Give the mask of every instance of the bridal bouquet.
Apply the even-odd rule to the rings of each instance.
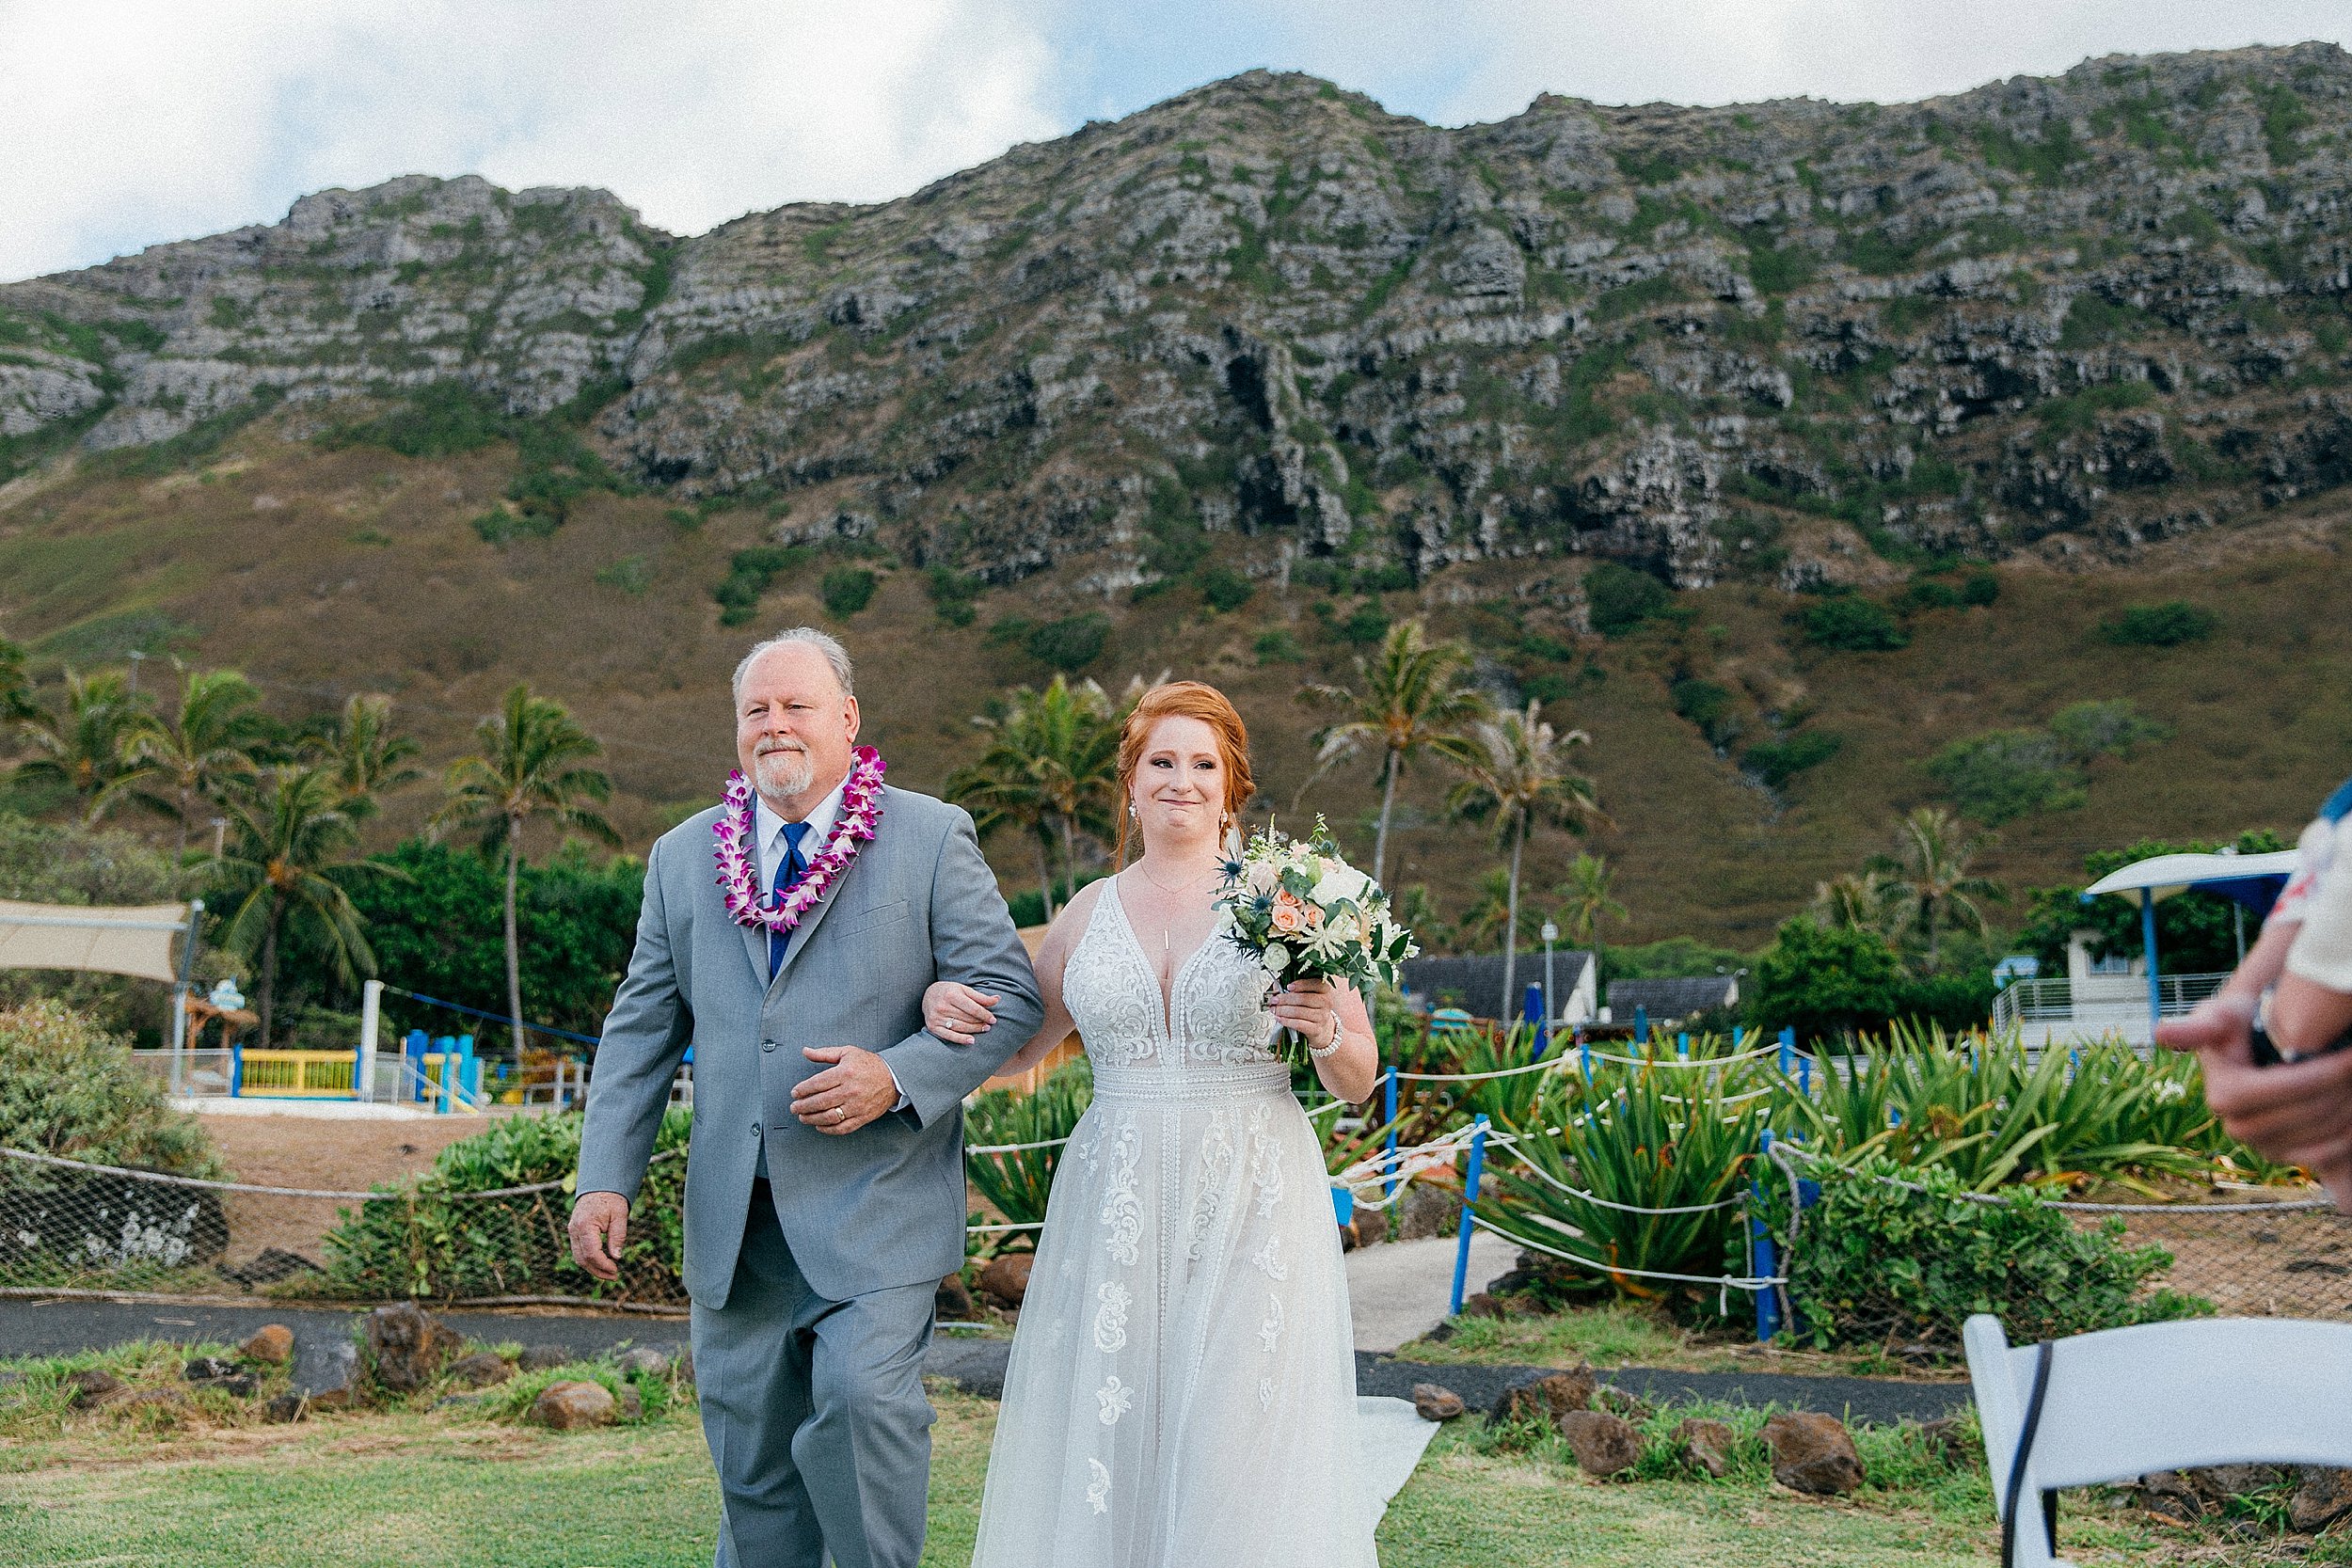
[[[1237,860],[1228,860],[1216,900],[1221,933],[1258,958],[1269,977],[1270,989],[1297,979],[1321,978],[1343,982],[1368,996],[1375,984],[1397,985],[1403,962],[1419,952],[1409,930],[1392,921],[1387,894],[1342,858],[1320,816],[1311,836],[1301,841],[1267,828],[1246,842]],[[1295,1048],[1300,1043],[1285,1029],[1283,1044]]]

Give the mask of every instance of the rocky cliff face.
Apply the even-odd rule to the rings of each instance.
[[[1620,559],[1684,587],[1746,575],[1788,585],[1883,578],[1926,556],[2115,558],[2352,481],[2351,59],[2331,45],[2086,63],[1919,104],[1607,108],[1547,96],[1501,124],[1434,129],[1311,78],[1250,73],[998,160],[883,206],[789,206],[687,240],[654,232],[609,195],[417,178],[304,198],[282,223],[161,247],[82,272],[0,287],[0,478],[68,451],[166,441],[283,404],[320,430],[358,416],[306,406],[460,386],[516,419],[564,421],[628,483],[766,501],[784,538],[877,537],[913,563],[946,562],[1002,583],[1057,563],[1109,587],[1169,570],[1171,542],[1232,531],[1254,571],[1282,573],[1306,557],[1422,577],[1469,559],[1578,555]]]

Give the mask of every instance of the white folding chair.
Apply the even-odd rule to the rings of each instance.
[[[1963,1333],[2002,1532],[2004,1568],[2072,1568],[2055,1555],[2056,1494],[2061,1488],[2130,1481],[2151,1471],[2242,1463],[2304,1464],[2352,1467],[2352,1324],[2273,1319],[2218,1319],[2140,1325],[2012,1349],[1996,1317],[1970,1317]]]

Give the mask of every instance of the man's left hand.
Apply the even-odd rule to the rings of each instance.
[[[879,1054],[857,1047],[803,1048],[803,1056],[824,1068],[794,1087],[792,1094],[792,1112],[804,1124],[822,1132],[839,1134],[854,1132],[893,1109],[900,1095],[892,1072]]]

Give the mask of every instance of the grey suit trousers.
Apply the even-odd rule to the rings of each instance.
[[[924,1544],[932,1409],[921,1385],[921,1367],[931,1334],[936,1287],[928,1283],[879,1290],[838,1302],[818,1295],[794,1261],[764,1183],[755,1186],[731,1290],[723,1307],[693,1306],[691,1321],[695,1381],[707,1442],[723,1491],[723,1520],[715,1568],[822,1568],[829,1548],[834,1568],[916,1568]]]

